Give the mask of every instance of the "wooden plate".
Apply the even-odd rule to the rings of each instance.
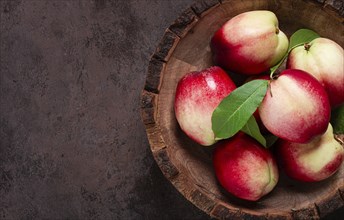
[[[211,160],[212,147],[203,147],[190,140],[179,128],[174,115],[173,104],[176,86],[180,78],[187,72],[204,69],[213,65],[209,43],[213,34],[225,21],[242,12],[261,9],[271,10],[278,16],[280,29],[289,36],[299,28],[308,28],[318,32],[321,36],[329,38],[344,46],[343,13],[338,11],[324,1],[288,0],[259,0],[255,1],[243,0],[238,1],[230,0],[203,0],[195,3],[181,14],[166,31],[159,45],[150,60],[145,88],[142,94],[141,103],[141,114],[146,130],[152,152],[157,163],[166,177],[179,191],[183,196],[203,211],[216,218],[267,218],[290,219],[294,218],[305,219],[320,218],[344,206],[344,163],[336,174],[325,181],[312,184],[302,184],[291,180],[281,175],[279,182],[272,192],[257,202],[248,202],[237,199],[222,190],[214,175]]]

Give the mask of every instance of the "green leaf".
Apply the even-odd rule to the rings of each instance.
[[[242,131],[255,139],[261,144],[265,147],[267,147],[265,138],[264,137],[261,133],[258,125],[254,116],[252,115],[244,126],[241,130]]]
[[[243,127],[260,104],[262,101],[266,93],[268,85],[268,80],[253,80],[239,87],[233,91],[226,97],[222,100],[218,107],[214,111],[212,117],[212,128],[214,132],[215,136],[217,140],[231,137],[243,128]]]
[[[341,105],[333,109],[331,113],[331,123],[333,128],[333,132],[336,134],[344,134],[344,104]]]
[[[303,45],[306,43],[308,43],[315,39],[320,37],[317,33],[311,30],[307,29],[300,29],[294,33],[290,38],[290,42],[288,52],[289,52],[294,48],[298,46]]]
[[[281,60],[274,66],[270,68],[270,78],[273,78],[273,75],[276,70],[281,66],[284,61],[288,56],[290,51],[296,47],[310,42],[315,39],[320,37],[317,33],[309,29],[299,29],[298,31],[294,32],[294,33],[290,38],[289,47],[287,52]]]
[[[278,139],[278,137],[272,134],[266,134],[268,135],[264,135],[264,136],[266,140],[266,147],[268,148],[272,146]]]

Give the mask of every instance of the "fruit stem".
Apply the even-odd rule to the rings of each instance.
[[[308,52],[311,46],[309,43],[305,43],[304,46],[305,50]]]
[[[273,78],[272,79],[268,81],[268,89],[271,97],[273,97],[272,91],[271,87],[272,89],[271,84],[271,80],[273,80],[277,79],[277,76],[273,76]]]
[[[280,31],[279,28],[276,28],[275,33],[278,34],[279,34]]]
[[[274,76],[275,71],[279,68],[287,57],[289,52],[289,50],[284,57],[274,66],[270,69],[270,79],[273,80],[277,79],[279,77],[275,75]]]

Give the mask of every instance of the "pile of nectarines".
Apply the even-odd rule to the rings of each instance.
[[[310,182],[320,181],[330,177],[339,169],[344,158],[344,148],[334,137],[332,127],[330,123],[331,109],[344,103],[344,55],[343,48],[335,42],[327,38],[319,37],[291,48],[288,37],[279,29],[278,19],[273,12],[261,10],[242,13],[232,18],[222,25],[214,34],[210,42],[210,46],[213,56],[214,66],[198,71],[187,73],[181,78],[177,85],[174,105],[175,115],[181,129],[193,140],[204,147],[214,145],[214,150],[212,155],[214,171],[218,181],[223,188],[237,197],[248,200],[255,201],[272,191],[279,179],[279,172],[283,170],[287,176],[297,181]],[[268,81],[268,87],[265,95],[254,114],[261,128],[278,139],[271,147],[266,148],[253,138],[240,131],[228,139],[219,140],[213,130],[212,125],[212,114],[224,98],[228,96],[241,85],[236,85],[227,72],[238,74],[243,74],[254,79],[263,79]],[[276,74],[270,73],[270,69],[285,59],[285,69]]]

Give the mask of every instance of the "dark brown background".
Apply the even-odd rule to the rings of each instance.
[[[192,4],[191,0],[0,0],[1,26],[1,58],[0,141],[0,219],[210,219],[180,195],[163,176],[152,157],[143,125],[139,114],[140,94],[144,84],[149,59],[165,30],[181,12]],[[333,219],[344,213],[340,211],[329,217]],[[342,1],[335,1],[338,7],[344,7]]]

